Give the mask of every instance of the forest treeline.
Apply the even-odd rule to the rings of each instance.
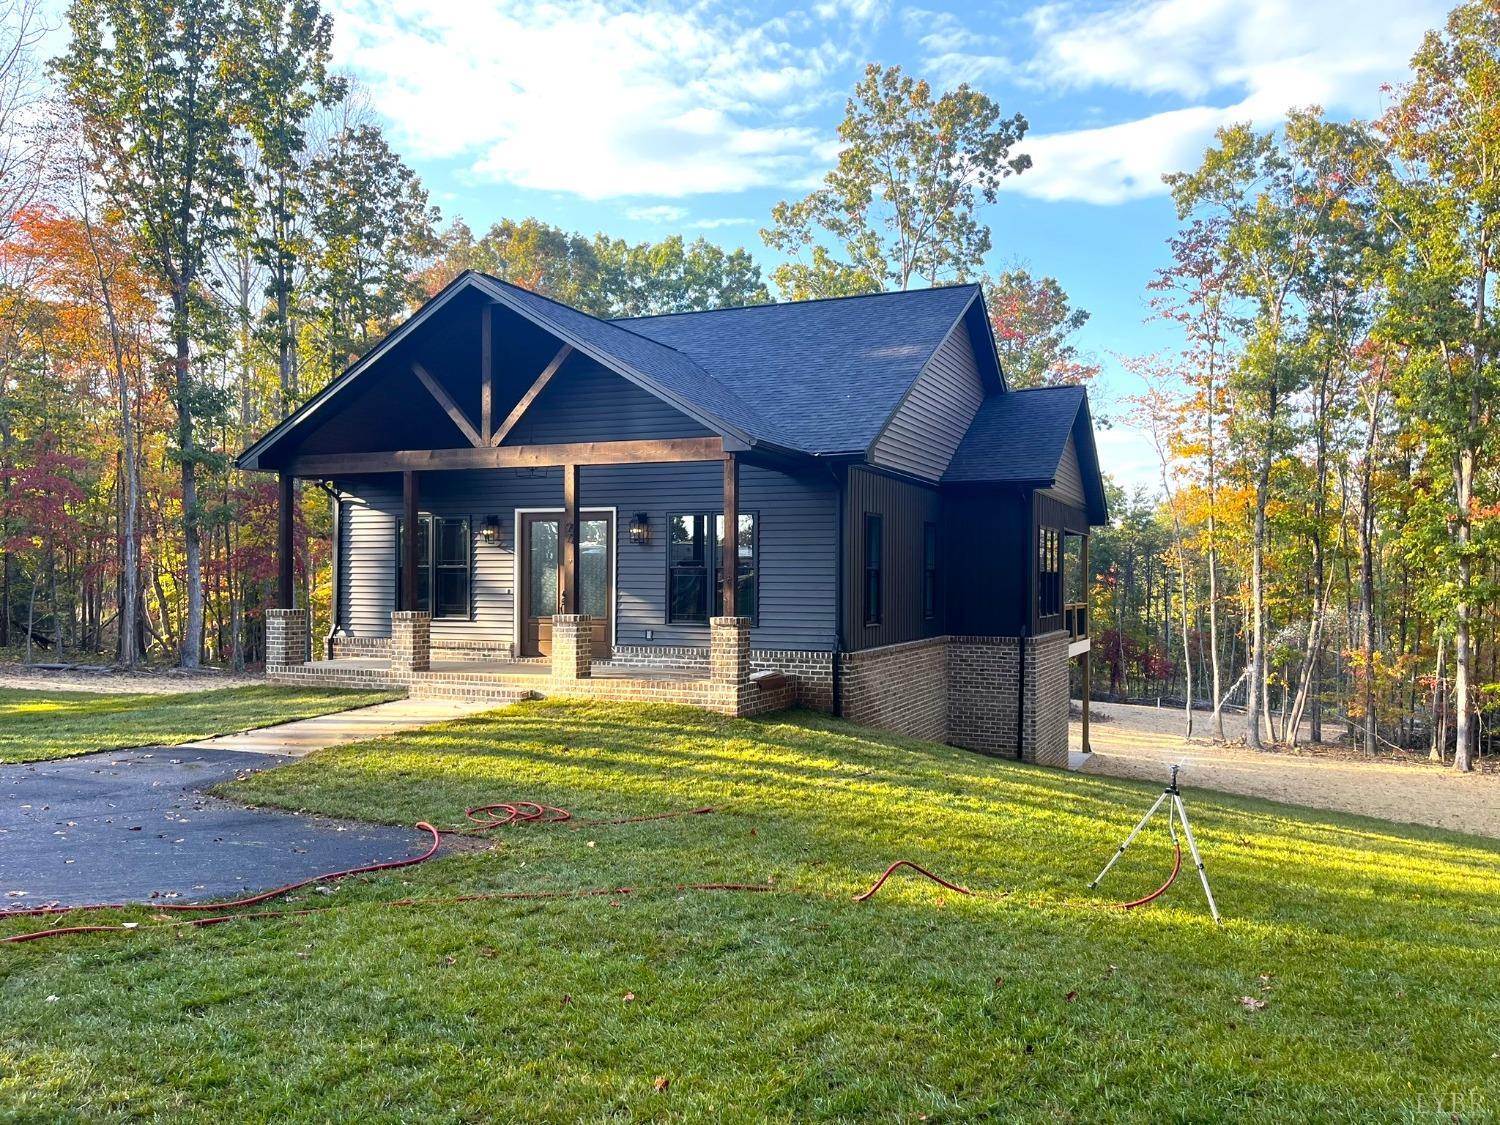
[[[760,238],[775,265],[767,277],[750,251],[676,236],[645,242],[568,231],[533,217],[504,218],[480,232],[440,214],[356,83],[331,65],[332,21],[315,0],[71,0],[64,53],[43,58],[39,0],[0,0],[0,648],[27,659],[256,663],[275,577],[273,482],[234,470],[232,455],[312,395],[462,269],[480,269],[602,316],[624,316],[982,279],[1002,359],[1013,386],[1093,380],[1101,368],[1074,336],[1087,318],[1056,280],[1018,268],[984,274],[993,241],[984,216],[1007,178],[1027,172],[1026,121],[966,85],[940,93],[896,68],[871,65],[848,99],[836,164],[810,194],[776,205]],[[1148,300],[1183,340],[1178,352],[1126,359],[1126,396],[1097,412],[1151,435],[1162,459],[1160,489],[1112,494],[1112,525],[1094,537],[1091,582],[1098,692],[1200,702],[1199,730],[1252,741],[1349,738],[1368,748],[1427,746],[1468,766],[1499,694],[1494,408],[1500,360],[1493,303],[1500,222],[1500,12],[1484,0],[1458,7],[1387,90],[1388,111],[1374,122],[1331,122],[1315,107],[1291,110],[1284,127],[1223,129],[1197,169],[1167,177],[1181,222]],[[328,511],[307,484],[296,538],[299,597],[327,627]]]

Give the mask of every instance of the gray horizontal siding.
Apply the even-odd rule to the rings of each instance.
[[[1086,509],[1086,503],[1081,469],[1073,437],[1071,432],[1067,439],[1057,468],[1054,486],[1048,492],[1075,508]]]
[[[711,436],[711,432],[667,403],[616,374],[596,365],[575,368],[571,362],[550,382],[504,440],[504,445],[561,443],[608,440],[639,440]]]
[[[872,448],[871,462],[933,481],[939,481],[972,422],[984,395],[969,331],[964,324],[957,325],[936,352]]]
[[[748,464],[741,469],[740,510],[757,513],[760,554],[760,615],[751,640],[757,648],[832,649],[835,641],[836,494],[831,481],[793,477]],[[713,463],[581,467],[580,503],[583,508],[616,508],[616,643],[706,647],[707,625],[668,625],[665,621],[667,516],[679,512],[721,510],[723,467]],[[474,533],[473,620],[438,618],[431,623],[434,639],[473,639],[506,644],[514,642],[516,508],[561,508],[562,472],[506,470],[427,473],[421,483],[421,510],[444,517],[470,516]],[[395,523],[402,503],[396,483],[352,481],[341,484],[350,498],[345,506],[342,621],[355,636],[388,636],[395,585]],[[629,524],[637,511],[648,513],[652,532],[646,546],[630,542]],[[487,514],[502,519],[500,543],[486,545],[478,535]]]

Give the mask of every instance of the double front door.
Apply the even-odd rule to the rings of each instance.
[[[559,613],[587,614],[593,618],[593,659],[606,660],[610,657],[614,606],[613,585],[615,537],[614,518],[610,512],[580,511],[578,532],[579,580],[575,606],[563,607],[560,602],[564,556],[562,513],[526,513],[521,516],[518,549],[519,570],[518,581],[521,656],[551,656],[552,614]]]

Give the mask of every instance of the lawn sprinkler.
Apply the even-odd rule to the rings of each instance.
[[[1221,920],[1203,863],[1194,839],[1178,783],[1178,774],[1183,764],[1177,763],[1171,766],[1171,775],[1169,783],[1144,816],[1114,853],[1099,874],[1089,885],[1090,889],[1097,888],[1102,880],[1165,802],[1168,809],[1168,828],[1173,842],[1175,853],[1174,867],[1168,880],[1154,892],[1140,899],[1120,904],[1125,909],[1144,905],[1161,896],[1175,881],[1180,870],[1182,857],[1181,843],[1178,837],[1175,821],[1179,819],[1193,860],[1197,869],[1213,919],[1218,924]]]

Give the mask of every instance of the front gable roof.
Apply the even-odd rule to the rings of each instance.
[[[1077,451],[1090,523],[1101,526],[1107,519],[1105,496],[1085,389],[1079,385],[1028,389],[990,396],[984,401],[944,475],[944,483],[1010,483],[1030,487],[1053,487],[1070,435]]]
[[[354,364],[241,454],[236,463],[243,469],[258,470],[274,448],[320,413],[347,388],[462,294],[472,290],[516,313],[592,359],[663,400],[712,431],[739,443],[777,445],[775,431],[687,357],[651,340],[521,288],[473,271],[464,272]]]

